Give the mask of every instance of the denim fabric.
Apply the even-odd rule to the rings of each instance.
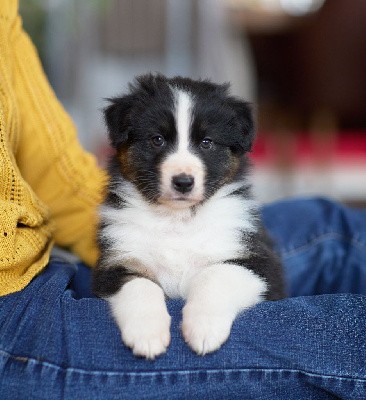
[[[23,291],[0,298],[0,399],[192,399],[358,399],[366,399],[366,221],[366,213],[349,209],[324,199],[313,199],[281,202],[265,207],[263,211],[264,220],[284,261],[289,291],[293,297],[277,302],[264,302],[244,313],[235,321],[230,338],[219,351],[203,357],[195,355],[183,341],[180,331],[182,301],[169,301],[168,306],[172,319],[172,342],[166,354],[152,362],[134,357],[121,341],[119,331],[110,316],[106,302],[91,296],[87,283],[91,278],[85,266],[54,259],[43,273],[36,278]]]
[[[263,220],[275,243],[284,263],[290,296],[301,296],[342,293],[366,294],[366,212],[345,207],[324,198],[282,201],[263,208]]]

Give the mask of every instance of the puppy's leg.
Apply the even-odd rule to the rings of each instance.
[[[110,303],[113,315],[121,331],[123,342],[130,347],[135,355],[141,356],[152,359],[165,352],[170,342],[170,317],[167,310],[163,290],[156,284],[150,280],[145,278],[136,278],[125,283],[119,291],[107,299]]]
[[[216,350],[228,339],[233,321],[239,312],[254,305],[262,300],[262,296],[266,293],[267,286],[264,280],[246,268],[237,265],[224,263],[208,267],[193,277],[188,289],[187,302],[183,310],[183,318],[182,329],[185,340],[194,351],[202,355]]]

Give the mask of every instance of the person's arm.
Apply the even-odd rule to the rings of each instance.
[[[97,249],[95,239],[97,220],[97,207],[102,197],[105,174],[97,165],[94,157],[82,149],[78,141],[74,125],[56,98],[44,74],[35,49],[27,35],[23,31],[16,0],[4,0],[0,9],[0,295],[5,295],[22,289],[47,265],[53,242],[70,249],[89,265],[93,265],[97,257]]]
[[[96,206],[101,200],[102,191],[105,175],[98,167],[94,157],[81,148],[77,136],[75,126],[57,99],[48,82],[43,71],[35,49],[26,33],[22,30],[19,16],[13,34],[13,67],[16,72],[14,76],[14,86],[18,107],[20,126],[19,146],[17,151],[16,158],[21,174],[39,198],[46,204],[50,211],[50,216],[55,226],[54,237],[57,245],[69,248],[88,264],[92,265],[96,261],[97,251],[94,239],[96,227]]]

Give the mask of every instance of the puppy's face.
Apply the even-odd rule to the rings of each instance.
[[[112,99],[112,104],[104,111],[112,145],[116,149],[122,175],[128,180],[132,182],[148,201],[174,208],[187,208],[199,203],[210,197],[221,186],[234,180],[242,170],[244,163],[243,154],[250,150],[254,135],[251,112],[247,103],[231,97],[227,94],[227,87],[206,82],[180,78],[167,79],[161,76],[146,75],[138,78],[130,93],[124,97]]]

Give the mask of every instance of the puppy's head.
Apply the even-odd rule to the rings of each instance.
[[[220,187],[237,179],[245,164],[244,153],[250,151],[254,136],[253,120],[249,104],[228,94],[228,85],[218,85],[205,81],[199,81],[178,77],[169,79],[159,75],[145,75],[137,78],[134,84],[130,86],[130,93],[124,96],[111,99],[111,103],[105,110],[105,117],[112,146],[116,149],[121,172],[124,178],[131,181],[148,201],[174,208],[184,208],[193,206],[207,199]]]

